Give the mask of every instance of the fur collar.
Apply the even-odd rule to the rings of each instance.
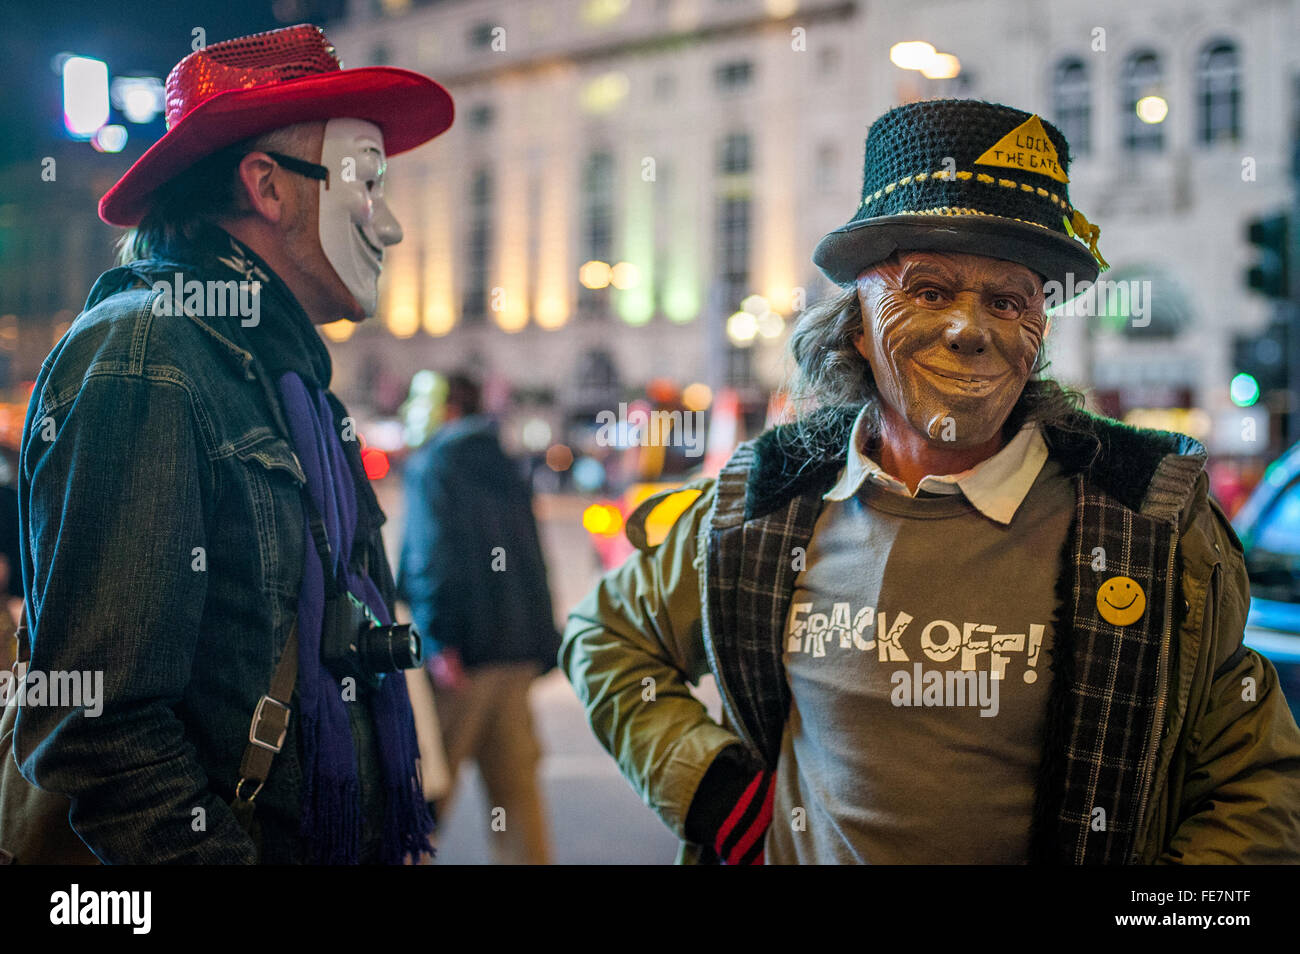
[[[1109,418],[1078,410],[1061,424],[1045,426],[1044,435],[1050,453],[1062,463],[1066,473],[1084,472],[1091,481],[1132,510],[1140,511],[1161,465],[1168,458],[1179,458],[1177,492],[1189,496],[1207,457],[1204,446],[1191,437],[1177,433],[1129,426]],[[859,409],[847,407],[823,425],[819,434],[826,436],[829,445],[838,449],[833,457],[811,458],[798,442],[792,425],[781,425],[768,430],[754,440],[754,462],[746,490],[746,520],[762,516],[780,507],[795,495],[816,489],[823,493],[831,487],[845,462],[848,436]]]

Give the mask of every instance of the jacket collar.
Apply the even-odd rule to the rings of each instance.
[[[146,290],[161,281],[171,282],[175,272],[187,268],[183,263],[160,259],[136,260],[126,265],[115,267],[101,274],[92,288],[83,307],[83,312],[89,311],[107,298],[142,284]],[[254,358],[250,351],[233,341],[212,323],[187,311],[186,316],[207,334],[218,347],[218,352],[230,360],[237,366],[242,377],[251,378]]]
[[[1203,444],[1183,434],[1135,427],[1085,411],[1076,411],[1064,419],[1042,427],[1049,454],[1061,464],[1065,474],[1083,473],[1091,482],[1130,509],[1166,520],[1174,520],[1190,498],[1208,455]],[[794,496],[816,488],[821,494],[831,489],[846,462],[848,436],[861,409],[855,406],[826,410],[807,426],[813,439],[804,442],[793,425],[779,425],[754,440],[754,462],[746,490],[745,518],[749,519],[769,513]],[[827,455],[809,455],[806,446],[833,448]]]
[[[332,375],[332,362],[328,351],[317,330],[293,294],[275,272],[251,249],[220,228],[208,225],[190,242],[171,251],[165,256],[136,261],[103,274],[92,290],[85,309],[134,283],[173,285],[178,273],[182,280],[253,281],[261,282],[260,307],[256,324],[245,325],[241,318],[204,316],[184,307],[185,315],[206,333],[228,357],[237,362],[244,377],[251,377],[250,366],[255,358],[275,381],[286,371],[294,371],[307,383],[327,389]]]
[[[256,325],[246,326],[239,322],[239,332],[275,381],[290,370],[311,386],[328,388],[332,374],[331,358],[318,330],[290,290],[275,272],[250,247],[221,230],[212,236],[217,263],[229,270],[228,276],[247,281],[262,282],[262,318]]]

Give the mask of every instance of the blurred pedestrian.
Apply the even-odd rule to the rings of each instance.
[[[404,679],[389,660],[411,647],[410,634],[391,624],[396,591],[378,528],[384,518],[364,472],[352,420],[330,389],[331,358],[315,326],[342,319],[359,322],[374,314],[384,250],[403,235],[382,194],[388,158],[441,134],[452,122],[452,101],[443,88],[420,73],[388,68],[342,70],[332,45],[318,27],[299,26],[207,45],[183,59],[166,80],[168,132],[102,198],[99,215],[109,224],[135,227],[123,240],[123,265],[101,275],[83,312],[48,357],[33,390],[22,441],[19,483],[23,567],[33,670],[102,673],[102,712],[70,704],[23,705],[13,749],[26,779],[72,801],[66,815],[79,838],[104,863],[393,863],[428,850],[432,820],[417,784],[415,731]]]
[[[468,758],[477,762],[492,811],[484,817],[498,863],[547,864],[550,854],[537,772],[541,754],[528,705],[528,689],[536,677],[554,666],[559,643],[529,485],[501,447],[495,423],[481,412],[481,389],[469,375],[454,374],[441,386],[422,389],[442,399],[428,408],[430,419],[440,422],[432,437],[410,457],[405,471],[406,525],[397,584],[425,641],[426,664],[434,680],[437,707],[453,781],[459,763]],[[438,816],[445,820],[452,795],[438,802]]]

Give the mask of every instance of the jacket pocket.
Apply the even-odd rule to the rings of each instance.
[[[267,428],[259,428],[237,444],[234,456],[238,462],[239,482],[245,489],[245,504],[253,520],[260,565],[260,579],[264,592],[278,596],[296,596],[301,579],[301,563],[303,516],[300,490],[307,480],[301,464],[290,443]],[[291,561],[290,554],[300,555]]]
[[[247,464],[257,464],[269,471],[282,471],[292,476],[298,484],[306,484],[306,475],[294,450],[286,440],[265,428],[259,428],[240,441],[235,452],[237,458]]]

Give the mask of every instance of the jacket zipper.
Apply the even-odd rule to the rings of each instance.
[[[1169,650],[1171,643],[1173,603],[1173,596],[1176,585],[1174,578],[1178,530],[1176,524],[1171,535],[1166,580],[1165,620],[1157,672],[1157,698],[1143,774],[1143,794],[1139,806],[1134,834],[1134,842],[1130,855],[1130,863],[1139,863],[1145,833],[1144,828],[1148,803],[1151,797],[1169,681]]]

